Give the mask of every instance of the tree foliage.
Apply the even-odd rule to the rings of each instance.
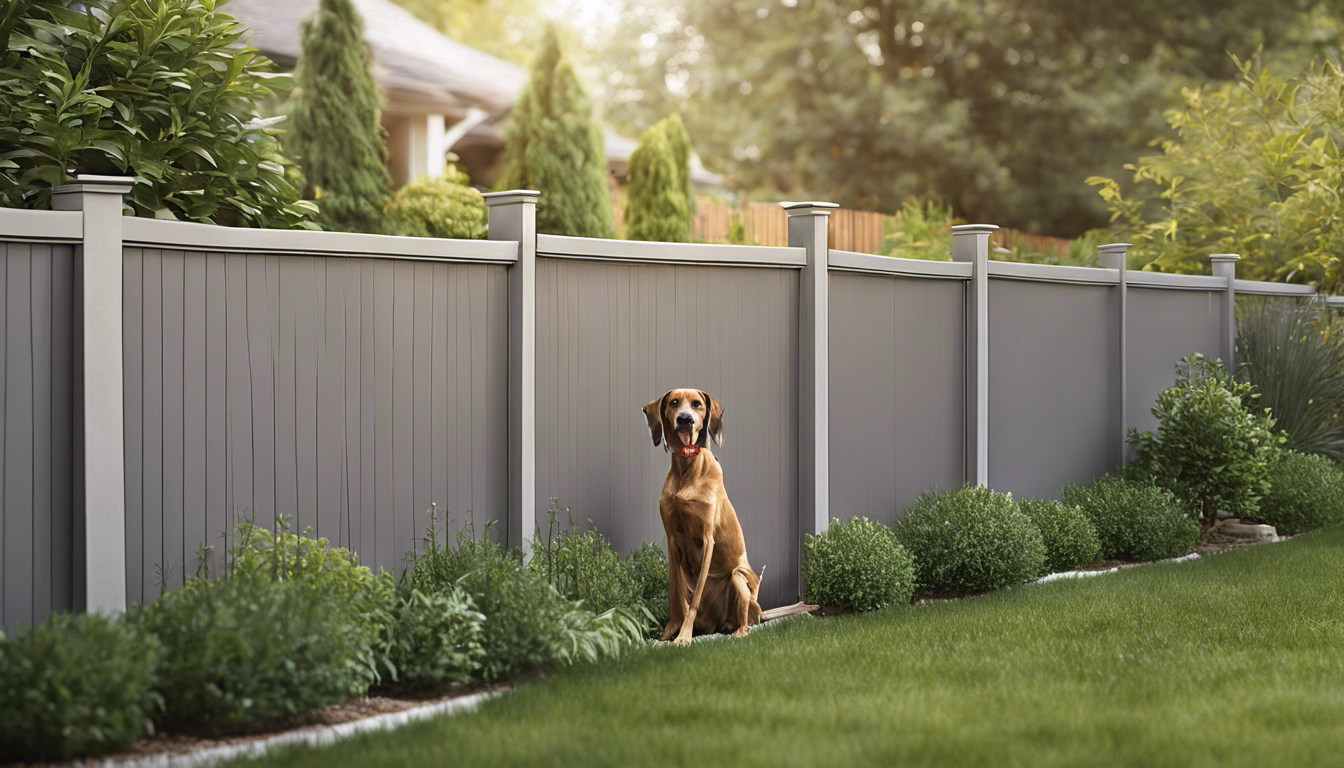
[[[309,192],[318,202],[321,222],[327,229],[375,233],[383,231],[383,212],[390,190],[386,143],[380,120],[382,94],[369,69],[371,53],[363,35],[364,25],[351,0],[321,0],[315,13],[303,22],[302,37],[303,50],[295,74],[293,146],[305,173]]]
[[[683,181],[688,175],[684,165],[679,173],[675,154],[669,138],[669,122],[665,120],[645,131],[636,150],[632,154],[629,161],[629,189],[625,211],[626,237],[633,240],[676,242],[689,242],[691,234],[691,223]]]
[[[229,225],[299,227],[314,212],[287,178],[275,131],[259,121],[255,104],[272,96],[273,66],[252,47],[240,44],[245,30],[229,16],[215,10],[215,0],[87,0],[77,6],[58,0],[12,0],[0,7],[0,163],[0,206],[46,208],[52,188],[79,174],[125,175],[137,179],[127,201],[138,216],[153,216],[165,210],[180,219]]]
[[[1344,73],[1335,65],[1314,66],[1293,77],[1277,76],[1259,63],[1238,61],[1239,80],[1212,88],[1185,90],[1183,107],[1167,112],[1175,137],[1159,142],[1160,154],[1144,156],[1130,167],[1136,186],[1129,195],[1112,178],[1090,178],[1108,204],[1120,235],[1151,258],[1148,269],[1204,274],[1209,253],[1239,253],[1238,277],[1314,284],[1333,291],[1344,277],[1339,254],[1344,246],[1344,219],[1339,208],[1344,182]]]
[[[1104,223],[1107,211],[1083,180],[1134,161],[1149,138],[1161,131],[1160,112],[1174,86],[1191,78],[1229,78],[1236,74],[1225,52],[1248,54],[1261,45],[1274,50],[1320,44],[1324,50],[1338,37],[1333,23],[1315,23],[1316,0],[1198,0],[1176,4],[1147,0],[1102,5],[1088,0],[990,0],[980,3],[932,3],[921,0],[707,0],[694,3],[648,0],[628,8],[608,45],[608,63],[620,72],[612,77],[607,112],[622,130],[640,129],[672,111],[682,112],[706,162],[744,188],[832,200],[848,207],[890,211],[912,196],[949,202],[959,217],[1070,237]]]
[[[537,226],[539,232],[587,237],[612,237],[614,232],[602,128],[594,119],[592,106],[571,63],[563,54],[554,28],[548,28],[532,66],[530,79],[513,110],[505,130],[507,164],[498,183],[498,189],[534,189],[541,192],[537,210]]]

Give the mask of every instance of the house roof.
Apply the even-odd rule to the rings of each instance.
[[[391,100],[457,112],[471,106],[493,111],[510,107],[526,82],[527,74],[521,67],[449,38],[390,0],[352,0],[365,23],[365,37],[373,51],[375,76]],[[317,8],[318,0],[228,0],[220,9],[252,29],[251,43],[283,66],[292,66],[301,54],[301,22]]]

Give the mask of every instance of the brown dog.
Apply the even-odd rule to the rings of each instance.
[[[744,636],[750,626],[760,622],[761,609],[757,601],[760,579],[748,563],[742,530],[724,487],[722,467],[707,446],[710,436],[719,447],[723,444],[722,406],[706,393],[695,389],[675,389],[643,407],[655,447],[661,444],[672,453],[671,466],[661,493],[659,507],[667,538],[670,579],[670,618],[661,639],[675,638],[676,645],[689,644],[693,632],[708,633],[731,631],[736,638]]]

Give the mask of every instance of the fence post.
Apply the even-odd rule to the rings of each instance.
[[[509,405],[508,450],[509,454],[507,543],[511,547],[519,547],[530,556],[530,537],[535,529],[536,495],[535,377],[536,353],[536,208],[540,193],[532,190],[513,190],[484,194],[488,210],[488,237],[492,240],[517,241],[519,258],[508,270],[508,369]]]
[[[988,270],[989,237],[999,227],[985,224],[970,224],[951,227],[954,235],[952,255],[953,261],[968,262],[973,266],[966,302],[966,385],[965,462],[964,477],[967,482],[980,486],[989,486],[988,437],[989,385],[988,296],[989,280]]]
[[[1127,370],[1127,332],[1128,312],[1127,279],[1127,252],[1131,244],[1127,243],[1113,243],[1098,246],[1100,265],[1104,268],[1118,270],[1118,309],[1119,313],[1118,364],[1117,374],[1119,385],[1118,407],[1119,413],[1119,456],[1121,465],[1128,462],[1129,447],[1125,440],[1127,428],[1128,409],[1127,396],[1128,375]]]
[[[829,258],[828,225],[829,217],[836,204],[823,202],[786,202],[780,204],[787,213],[788,246],[805,248],[807,261],[801,275],[799,317],[799,521],[800,547],[802,535],[822,533],[827,530],[829,515],[829,287],[828,264]]]
[[[1222,310],[1222,324],[1220,330],[1220,336],[1222,357],[1229,373],[1235,373],[1235,263],[1241,258],[1237,254],[1213,254],[1209,257],[1212,264],[1212,272],[1215,277],[1226,278],[1227,284],[1221,300]]]
[[[122,222],[123,196],[131,192],[133,180],[123,177],[79,175],[74,182],[53,189],[52,210],[82,211],[82,241],[75,264],[75,337],[73,354],[75,371],[74,455],[74,578],[75,606],[90,612],[111,613],[125,610],[127,604],[125,464],[123,382],[123,267]]]

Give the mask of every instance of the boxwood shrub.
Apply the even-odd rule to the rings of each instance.
[[[153,706],[152,681],[159,654],[158,642],[126,620],[98,615],[57,613],[32,628],[13,637],[0,639],[0,760],[57,760],[105,753],[125,747],[143,734]]]
[[[919,585],[939,593],[955,593],[991,590],[1025,581],[1039,576],[1045,560],[1045,547],[1040,533],[1009,495],[982,487],[968,486],[952,492],[927,492],[921,495],[894,529],[897,539],[913,556]]]
[[[654,623],[654,631],[660,633],[669,620],[670,580],[669,567],[666,555],[658,545],[645,541],[640,548],[632,552],[626,559],[635,587],[635,598],[649,613]]]
[[[1261,502],[1257,517],[1275,526],[1280,534],[1290,535],[1344,522],[1344,471],[1333,461],[1323,456],[1288,450],[1283,453],[1270,475],[1270,489]]]
[[[1107,476],[1088,486],[1069,485],[1061,493],[1061,502],[1079,507],[1094,525],[1101,547],[1101,557],[1145,561],[1165,559],[1189,554],[1197,542],[1200,528],[1188,506],[1177,499],[1169,490],[1150,483]]]
[[[467,684],[476,678],[484,653],[481,643],[484,616],[475,610],[470,597],[457,587],[450,587],[423,592],[403,582],[397,592],[394,622],[389,625],[382,644],[383,680],[406,688],[432,690]]]
[[[1026,514],[1041,533],[1046,552],[1044,573],[1068,571],[1087,566],[1095,561],[1100,551],[1100,544],[1095,527],[1080,508],[1053,500],[1026,499],[1019,501],[1019,508]]]
[[[889,527],[863,517],[856,517],[847,522],[834,521],[826,532],[805,537],[802,553],[801,567],[806,601],[823,605],[850,607],[858,611],[871,611],[891,605],[909,603],[913,595],[915,582],[914,559],[897,540]]]

